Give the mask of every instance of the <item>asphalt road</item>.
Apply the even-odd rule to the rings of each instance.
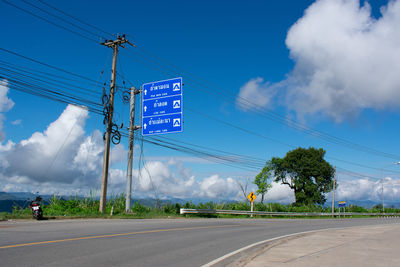
[[[0,222],[0,266],[200,266],[233,251],[259,241],[294,233],[320,229],[383,224],[400,223],[400,218],[378,218],[376,219],[262,219],[189,219],[137,220],[105,220],[101,219],[87,220],[29,221],[18,221]]]

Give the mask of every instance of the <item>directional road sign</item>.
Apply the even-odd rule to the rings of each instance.
[[[341,207],[345,207],[346,206],[346,202],[344,201],[340,201],[338,202],[339,206],[339,209]]]
[[[182,95],[182,78],[180,77],[176,78],[167,80],[159,81],[143,84],[142,88],[143,92],[143,100],[147,100],[149,99],[169,96],[176,95]]]
[[[248,198],[250,202],[254,202],[255,198],[256,200],[256,195],[252,192],[246,197]]]
[[[182,77],[168,80],[160,81],[144,84],[142,85],[142,136],[178,132],[183,132],[183,112],[182,103],[183,99],[182,88]]]
[[[182,112],[182,95],[174,95],[176,96],[165,97],[146,100],[143,105],[143,116],[146,117],[157,115],[162,115]]]

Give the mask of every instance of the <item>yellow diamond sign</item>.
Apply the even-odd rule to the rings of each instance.
[[[255,198],[256,200],[256,195],[252,192],[246,197],[248,198],[250,202],[254,202]]]

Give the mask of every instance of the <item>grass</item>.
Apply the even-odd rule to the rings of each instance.
[[[174,204],[165,204],[160,207],[149,207],[136,202],[131,206],[132,213],[125,213],[125,194],[111,196],[108,200],[104,214],[99,212],[99,200],[96,199],[94,191],[89,196],[84,198],[75,197],[67,200],[55,195],[51,198],[47,204],[42,205],[44,217],[49,219],[68,218],[115,218],[138,219],[163,218],[201,217],[212,218],[249,218],[245,215],[221,215],[211,214],[195,215],[195,214],[183,216],[179,214],[180,208],[207,209],[242,210],[250,210],[250,204],[247,202],[223,203],[217,203],[211,202],[195,204],[188,202],[183,205],[178,203]],[[285,205],[277,203],[269,203],[263,204],[259,203],[255,203],[254,210],[259,211],[284,212],[331,212],[331,209],[326,207],[313,205],[303,206],[289,205]],[[11,213],[4,212],[0,214],[0,220],[21,219],[32,219],[31,209],[27,208],[14,207]],[[346,212],[380,213],[382,209],[378,206],[368,209],[362,207],[349,205],[346,209]],[[399,213],[400,209],[386,208],[386,213]],[[278,216],[282,218],[290,218],[287,216]],[[307,217],[297,216],[294,218],[305,218]],[[267,218],[271,216],[261,216]]]

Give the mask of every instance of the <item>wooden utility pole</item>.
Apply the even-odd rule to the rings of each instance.
[[[336,165],[334,169],[333,185],[333,191],[332,206],[332,217],[334,217],[335,200],[335,192],[336,178],[335,180],[336,174]]]
[[[105,147],[103,164],[102,179],[100,201],[99,210],[101,213],[105,213],[107,191],[108,175],[109,164],[110,146],[111,134],[113,118],[114,100],[115,89],[116,79],[116,71],[117,61],[118,47],[125,43],[129,43],[125,38],[124,34],[122,37],[120,36],[115,40],[105,40],[105,42],[100,44],[109,47],[113,49],[113,57],[111,79],[110,90],[108,110],[108,114],[107,127],[105,135]]]
[[[128,161],[127,174],[126,195],[126,204],[125,211],[130,213],[131,209],[131,199],[132,179],[132,168],[133,160],[134,138],[134,131],[140,128],[139,126],[135,126],[134,124],[135,118],[135,96],[140,93],[140,90],[138,90],[133,87],[131,88],[130,97],[130,116],[129,137],[129,142]]]

